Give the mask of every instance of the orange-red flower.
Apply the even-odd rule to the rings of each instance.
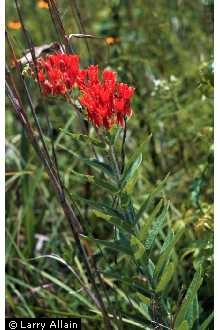
[[[117,44],[120,42],[120,38],[119,37],[109,36],[105,38],[105,40],[108,45],[112,45]]]
[[[75,84],[77,76],[79,69],[79,59],[78,55],[58,54],[52,54],[45,57],[40,58],[37,60],[37,64],[38,80],[44,93],[54,96],[68,94],[66,93],[71,92]],[[34,71],[32,68],[32,73],[34,76]]]
[[[13,30],[17,30],[21,29],[21,25],[20,21],[13,20],[13,21],[8,22],[7,25],[8,28]]]
[[[125,117],[131,116],[132,112],[131,105],[131,99],[134,93],[134,88],[129,86],[126,84],[117,82],[117,76],[115,72],[111,70],[103,70],[102,79],[101,81],[98,76],[99,71],[98,66],[91,65],[87,70],[83,70],[79,72],[77,79],[78,84],[82,92],[80,99],[80,103],[87,109],[88,117],[95,127],[104,127],[108,129],[112,127],[115,123],[123,127],[125,123]]]
[[[100,78],[98,65],[92,65],[85,69],[80,71],[79,64],[79,59],[78,55],[63,54],[59,53],[58,54],[48,55],[37,60],[37,68],[38,80],[44,94],[54,96],[65,95],[72,92],[74,87],[78,87],[80,91],[79,102],[85,107],[89,119],[95,127],[103,127],[108,129],[117,124],[123,127],[125,124],[125,118],[132,115],[131,103],[131,99],[134,93],[134,88],[117,81],[117,73],[111,70],[103,70],[101,80]],[[31,73],[35,78],[35,71],[32,66]]]
[[[49,7],[48,2],[44,0],[39,0],[37,4],[38,8],[43,9],[48,9]]]

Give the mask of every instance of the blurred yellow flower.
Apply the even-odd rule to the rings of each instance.
[[[112,45],[120,42],[120,38],[119,37],[109,36],[105,38],[105,40],[108,45]]]
[[[44,0],[39,0],[37,4],[38,8],[43,9],[48,9],[49,7],[48,2]]]
[[[14,21],[11,21],[7,23],[7,27],[10,29],[17,30],[21,29],[21,25],[20,21],[12,20]]]

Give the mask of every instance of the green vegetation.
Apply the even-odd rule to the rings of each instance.
[[[88,273],[65,215],[43,164],[32,146],[26,128],[19,124],[8,97],[6,101],[6,317],[82,317],[83,329],[108,329],[103,311],[94,301],[93,278],[107,308],[107,316],[114,329],[173,329],[178,330],[213,329],[213,105],[213,1],[198,0],[146,1],[142,0],[80,1],[63,0],[57,1],[59,12],[53,23],[46,1],[18,1],[28,37],[24,35],[22,28],[8,23],[20,20],[13,0],[6,0],[6,24],[8,36],[17,57],[21,58],[30,45],[38,46],[60,41],[60,35],[56,29],[58,17],[62,20],[66,34],[82,34],[70,38],[71,50],[80,55],[81,64],[84,68],[91,64],[98,64],[102,69],[107,67],[117,72],[119,80],[135,87],[135,94],[132,102],[133,116],[128,119],[126,125],[126,141],[123,149],[122,144],[125,130],[116,126],[109,131],[102,130],[98,133],[89,123],[89,136],[83,134],[77,112],[62,98],[42,96],[35,81],[25,72],[26,67],[22,67],[24,79],[30,94],[31,102],[14,64],[10,46],[6,45],[6,60],[10,72],[6,77],[10,86],[13,78],[24,108],[36,135],[37,142],[43,149],[31,107],[32,103],[52,161],[58,164],[58,175],[64,184],[66,195],[83,228],[83,233],[79,237],[92,270],[92,278]],[[118,174],[117,168],[123,167],[123,151],[125,155],[124,169]],[[98,38],[85,38],[86,33]],[[94,159],[94,149],[98,159]]]

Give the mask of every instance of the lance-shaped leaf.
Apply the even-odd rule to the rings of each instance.
[[[118,252],[122,252],[128,255],[132,255],[132,251],[129,246],[128,244],[122,244],[122,242],[118,241],[110,241],[97,239],[90,237],[82,235],[79,236],[83,237],[81,238],[92,243],[94,243],[98,245],[102,245],[102,246],[110,249],[115,250]]]
[[[141,241],[145,240],[148,234],[149,229],[154,221],[155,221],[156,217],[160,210],[162,206],[163,202],[162,198],[159,203],[157,205],[153,211],[149,216],[141,225],[138,235],[137,235]]]
[[[63,145],[59,144],[58,143],[59,148],[60,148],[73,156],[79,160],[83,161],[86,165],[90,166],[96,170],[100,171],[113,179],[115,179],[115,173],[112,167],[109,165],[96,159],[90,158],[81,157],[81,156],[74,152],[69,149],[65,148]]]
[[[145,248],[141,241],[135,236],[133,235],[132,234],[130,242],[132,249],[133,247],[134,252],[134,256],[136,260],[140,259],[143,255],[145,251]]]
[[[122,177],[120,182],[120,186],[121,190],[126,189],[126,190],[130,188],[131,181],[136,178],[137,174],[137,171],[142,161],[142,154],[145,148],[151,137],[151,135],[150,134],[147,138],[147,140],[145,140],[141,143],[139,147],[137,147],[134,153],[129,159],[126,166]]]
[[[153,275],[155,268],[155,266],[153,262],[150,258],[148,258],[146,264],[145,269],[147,276],[149,280],[149,282],[153,282]]]
[[[149,195],[147,199],[143,203],[138,212],[136,217],[137,221],[143,216],[144,212],[148,210],[153,200],[163,189],[167,181],[168,175],[159,183],[159,184]]]
[[[179,327],[178,326],[177,330],[190,330],[188,322],[186,320],[184,321],[183,321]]]
[[[75,174],[75,179],[80,180],[78,181],[88,182],[92,183],[99,187],[103,188],[114,194],[116,194],[120,191],[119,190],[116,185],[116,184],[110,182],[104,179],[100,179],[92,175],[86,175],[82,173],[76,172],[78,171],[73,170],[72,173]]]
[[[129,234],[133,234],[133,230],[126,217],[124,217],[123,213],[118,210],[112,208],[108,205],[103,203],[99,203],[90,199],[86,199],[72,194],[73,198],[85,204],[90,206],[94,211],[94,214],[101,219],[102,219],[110,223],[123,231],[124,231]]]
[[[97,217],[104,220],[109,223],[110,223],[114,226],[115,226],[123,232],[127,233],[128,234],[132,234],[133,232],[132,228],[131,227],[128,223],[122,220],[121,218],[110,215],[108,215],[107,211],[106,213],[98,210],[95,210],[94,213]]]
[[[151,303],[151,298],[148,297],[139,292],[138,293],[137,291],[136,296],[140,301],[141,299],[141,302],[147,305],[150,305]]]
[[[157,278],[161,271],[163,267],[169,260],[171,254],[174,249],[175,245],[182,235],[184,231],[185,227],[186,226],[184,226],[180,228],[174,236],[174,233],[172,232],[171,231],[168,235],[166,240],[163,245],[161,250],[161,254],[156,265],[154,276],[156,278]]]
[[[191,329],[199,330],[199,309],[197,293],[196,295],[188,309],[188,311],[186,315],[186,319],[189,325],[190,329]]]
[[[72,174],[76,175],[75,176],[75,178],[76,180],[85,182],[94,183],[95,177],[92,175],[87,175],[74,170],[72,170]]]
[[[205,321],[201,324],[200,329],[200,330],[204,330],[208,329],[209,324],[211,323],[214,317],[214,312],[212,312]]]
[[[88,165],[94,168],[95,169],[100,171],[104,173],[108,176],[112,177],[116,177],[115,176],[114,170],[111,167],[111,166],[103,162],[99,161],[95,159],[89,159],[82,157],[81,157],[76,154],[74,154],[75,156],[76,157],[81,160]]]
[[[168,211],[169,207],[169,203],[166,204],[168,205],[165,205],[163,210],[159,216],[158,217],[153,223],[151,228],[148,233],[146,238],[144,241],[144,245],[146,250],[150,250],[152,247],[157,235],[161,231],[165,221]]]
[[[142,155],[141,153],[138,157],[126,166],[124,173],[120,182],[120,188],[121,190],[125,189],[128,184],[130,181],[134,176],[140,165],[142,161]]]
[[[129,158],[128,163],[129,164],[131,164],[134,160],[138,158],[140,154],[144,154],[144,149],[147,147],[148,143],[150,140],[152,136],[152,134],[150,134],[135,150],[135,151],[131,157]]]
[[[101,212],[107,215],[108,216],[119,218],[119,220],[124,220],[124,216],[122,212],[113,208],[107,204],[105,203],[100,203],[93,200],[84,198],[74,194],[74,196],[72,193],[73,198],[89,206],[93,209]]]
[[[186,316],[189,310],[190,307],[191,309],[191,304],[196,296],[197,294],[197,292],[202,283],[202,274],[201,267],[199,267],[199,268],[195,274],[193,279],[187,291],[179,310],[177,316],[176,315],[175,326],[176,328],[181,325],[181,324],[185,319],[186,321]]]
[[[162,291],[166,288],[167,284],[169,283],[173,276],[174,270],[175,270],[174,263],[170,262],[172,263],[167,264],[167,265],[164,270],[162,274],[158,284],[157,283],[156,290],[154,290],[158,293]]]
[[[77,133],[72,133],[64,129],[60,129],[64,134],[69,136],[74,140],[80,142],[84,142],[88,144],[93,145],[96,147],[104,149],[106,148],[105,144],[101,142],[97,139],[85,134]]]

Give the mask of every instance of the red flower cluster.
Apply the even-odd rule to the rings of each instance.
[[[117,77],[115,72],[110,70],[104,70],[102,74],[102,82],[99,78],[98,66],[91,65],[88,69],[80,71],[78,75],[77,81],[82,93],[80,99],[80,103],[86,107],[89,119],[90,119],[94,126],[99,127],[103,126],[108,129],[112,127],[115,123],[123,127],[125,117],[131,115],[132,111],[130,102],[134,92],[134,88],[130,87],[126,84],[117,82]]]
[[[38,79],[42,89],[45,94],[50,94],[54,96],[63,95],[67,93],[67,92],[71,92],[75,84],[77,76],[79,69],[79,59],[78,55],[56,54],[51,55],[47,55],[46,57],[37,59],[37,63]]]
[[[130,87],[126,84],[117,82],[117,76],[115,72],[110,70],[104,70],[102,74],[102,79],[99,78],[99,70],[98,65],[92,65],[84,70],[79,70],[79,58],[77,55],[59,54],[53,54],[37,60],[37,64],[38,80],[44,93],[53,96],[64,95],[72,91],[74,87],[78,87],[80,91],[79,102],[86,108],[89,119],[95,127],[104,127],[108,129],[112,127],[115,123],[123,127],[125,122],[125,117],[131,116],[132,112],[131,105],[131,99],[134,93],[134,88]],[[32,69],[32,74],[34,77],[34,72]]]

